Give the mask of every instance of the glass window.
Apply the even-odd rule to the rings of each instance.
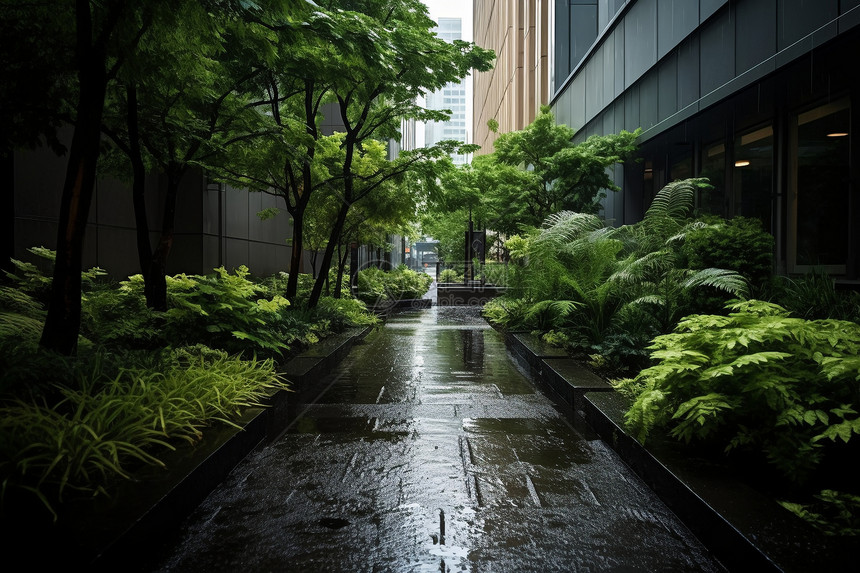
[[[765,230],[771,230],[771,202],[773,182],[773,151],[774,143],[772,126],[767,126],[744,134],[736,138],[734,144],[734,165],[732,181],[733,197],[733,205],[732,214],[736,216],[755,217],[761,220]]]
[[[675,158],[670,166],[669,180],[672,181],[687,179],[693,176],[693,169],[692,156],[689,152],[679,157]]]
[[[797,266],[821,266],[832,272],[843,272],[846,263],[849,222],[849,102],[842,100],[797,115],[794,127],[792,162],[792,189],[794,197],[794,224],[789,255],[795,270],[804,271]]]
[[[696,201],[696,208],[699,213],[718,215],[722,217],[726,217],[725,196],[726,145],[722,142],[705,145],[702,151],[700,176],[708,179],[713,189],[701,189],[697,192]]]

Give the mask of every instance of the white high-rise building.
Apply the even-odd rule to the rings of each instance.
[[[446,121],[429,122],[424,127],[424,146],[430,146],[444,140],[454,140],[469,144],[470,140],[469,132],[471,128],[470,107],[472,103],[472,78],[468,77],[457,83],[449,83],[440,90],[426,95],[426,105],[428,109],[447,110],[451,111],[451,117]],[[463,39],[463,18],[445,18],[439,17],[437,21],[436,32],[443,40],[450,42]],[[471,161],[471,155],[454,154],[450,158],[458,165],[462,165]]]

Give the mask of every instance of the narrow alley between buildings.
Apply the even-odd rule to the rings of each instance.
[[[609,447],[577,429],[516,365],[501,336],[480,317],[479,307],[435,307],[394,315],[362,341],[324,382],[329,389],[303,412],[281,438],[247,457],[184,524],[175,544],[159,556],[156,571],[392,571],[558,571],[631,572],[724,571],[722,566]]]

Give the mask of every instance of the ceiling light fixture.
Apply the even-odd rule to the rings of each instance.
[[[735,167],[743,167],[751,165],[749,160],[739,160],[734,163]]]

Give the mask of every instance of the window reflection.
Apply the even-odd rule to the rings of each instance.
[[[773,181],[773,126],[768,126],[743,134],[735,140],[733,163],[734,167],[732,180],[733,196],[733,207],[732,214],[736,216],[754,217],[760,219],[767,230],[771,230],[771,201]]]
[[[796,257],[796,265],[845,265],[847,258],[849,211],[848,179],[849,175],[849,108],[847,99],[798,114],[796,127],[795,194],[796,229],[795,233]]]
[[[681,157],[675,160],[670,167],[670,181],[685,179],[689,178],[693,176],[693,169],[692,156],[688,153]]]
[[[700,176],[708,179],[713,188],[697,190],[696,207],[700,213],[716,215],[726,217],[725,198],[725,173],[726,147],[725,143],[721,142],[705,146],[702,151]]]

